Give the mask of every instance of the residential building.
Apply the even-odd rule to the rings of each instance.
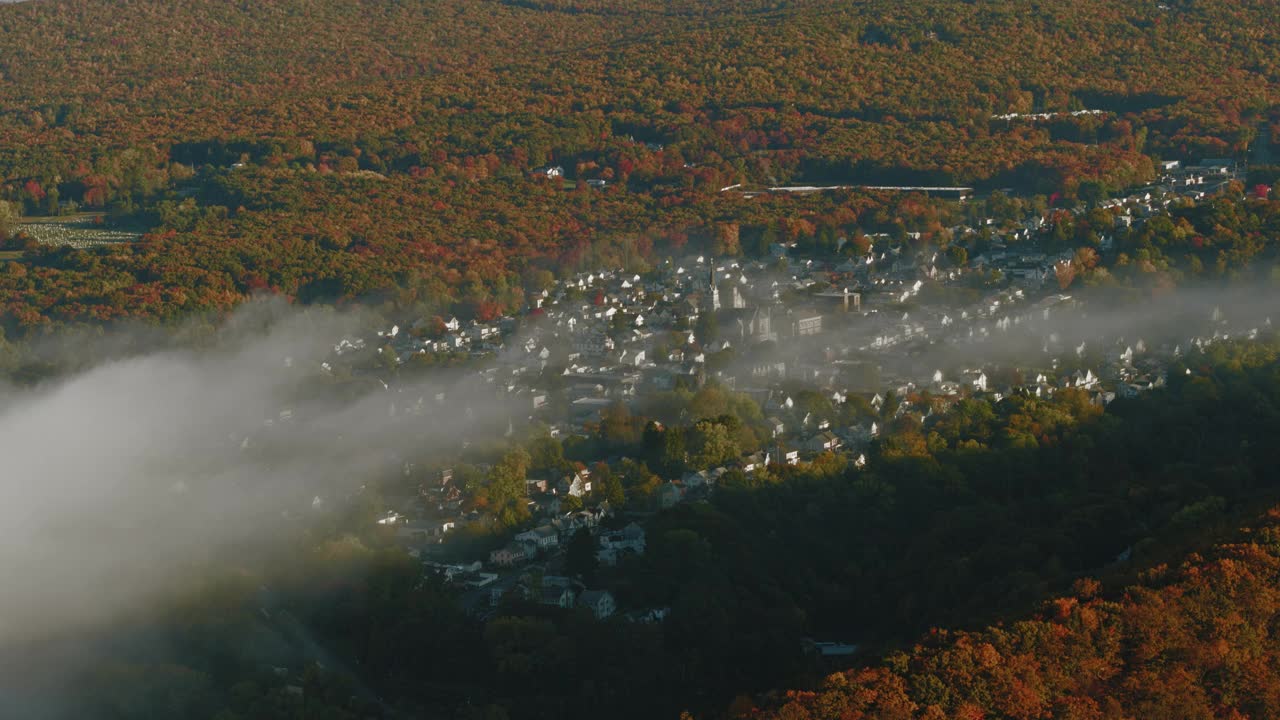
[[[580,595],[577,601],[578,606],[589,609],[597,620],[603,620],[613,615],[616,611],[616,605],[612,594],[605,590],[587,590]]]

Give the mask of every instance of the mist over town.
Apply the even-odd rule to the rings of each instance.
[[[1217,1],[1031,3],[533,0],[196,2],[0,1],[0,690],[0,717],[397,720],[955,718],[1114,720],[1280,717],[1279,545],[1280,315],[1280,63],[1274,7]]]

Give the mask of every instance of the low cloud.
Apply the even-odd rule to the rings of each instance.
[[[804,337],[780,337],[776,345],[748,349],[726,369],[741,388],[765,383],[752,374],[773,362],[825,368],[827,358],[862,361],[880,366],[882,379],[904,379],[927,385],[934,372],[941,369],[947,380],[958,380],[957,369],[996,366],[1049,370],[1056,359],[1061,364],[1095,364],[1132,346],[1138,358],[1144,345],[1148,352],[1191,351],[1197,342],[1206,343],[1226,337],[1243,338],[1272,331],[1271,320],[1280,321],[1280,287],[1262,285],[1224,289],[1184,289],[1150,296],[1138,302],[1114,303],[1102,292],[1088,289],[1063,295],[1060,299],[1003,301],[994,307],[989,300],[962,307],[907,303],[886,305],[865,316],[825,311],[823,334]],[[736,343],[735,328],[721,326],[719,337]],[[774,310],[774,330],[785,334],[785,320]]]
[[[467,436],[507,424],[508,408],[493,389],[478,382],[431,382],[389,387],[376,377],[345,385],[348,393],[331,392],[318,368],[336,341],[368,322],[356,315],[294,312],[263,303],[238,313],[220,330],[214,347],[197,350],[162,349],[106,362],[35,390],[9,391],[0,407],[0,578],[0,649],[92,628],[123,612],[137,610],[169,591],[185,570],[232,548],[268,551],[275,527],[309,513],[313,497],[339,504],[369,479],[396,472],[404,458],[457,449]]]

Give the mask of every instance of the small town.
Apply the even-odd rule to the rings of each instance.
[[[1280,710],[1280,145],[1280,15],[1274,2],[1191,1],[411,0],[225,2],[0,0],[0,549],[0,720],[599,720],[1269,720]]]
[[[342,362],[377,378],[391,398],[391,412],[410,417],[457,407],[448,390],[415,396],[413,383],[398,383],[391,371],[447,361],[488,391],[504,409],[508,436],[530,426],[556,447],[557,462],[521,469],[526,520],[496,534],[502,542],[488,552],[453,542],[465,527],[495,528],[494,519],[476,506],[471,481],[450,462],[403,459],[403,474],[418,481],[416,494],[388,497],[376,520],[431,571],[460,588],[468,611],[485,618],[505,600],[517,599],[565,608],[585,607],[599,620],[621,612],[609,588],[584,585],[580,561],[567,560],[575,541],[585,545],[591,567],[611,568],[647,547],[640,520],[659,510],[708,498],[729,476],[750,477],[772,466],[819,462],[825,455],[862,468],[883,424],[910,414],[926,425],[967,397],[1050,396],[1062,389],[1082,390],[1098,406],[1164,386],[1168,363],[1189,350],[1230,338],[1253,338],[1270,328],[1270,317],[1231,317],[1217,306],[1170,308],[1169,324],[1097,318],[1068,289],[1075,251],[1048,251],[1053,226],[1039,215],[992,231],[995,221],[951,228],[952,236],[984,248],[962,266],[936,253],[912,253],[888,235],[866,236],[866,251],[827,259],[797,256],[794,247],[774,244],[766,261],[692,255],[670,260],[642,275],[615,269],[579,274],[531,297],[528,315],[487,320],[432,317],[338,340],[320,370],[329,374]],[[754,423],[765,430],[764,442],[708,464],[688,457],[640,497],[604,489],[590,462],[564,460],[560,451],[632,416],[652,416],[655,402],[708,389],[745,399]],[[1167,162],[1161,184],[1097,204],[1094,210],[1110,214],[1117,230],[1139,227],[1175,203],[1195,203],[1236,178],[1236,168],[1224,160],[1186,167]],[[659,622],[666,607],[627,609],[631,621]],[[586,449],[605,470],[629,459]],[[466,475],[492,475],[492,464],[467,465]],[[844,643],[826,643],[821,652],[847,653]],[[1096,251],[1108,253],[1112,238],[1103,235]],[[292,420],[293,409],[284,409],[272,423]]]

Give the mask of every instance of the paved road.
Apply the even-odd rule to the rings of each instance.
[[[1272,141],[1269,122],[1264,121],[1260,123],[1258,134],[1253,144],[1251,162],[1255,165],[1268,165],[1272,164]]]

